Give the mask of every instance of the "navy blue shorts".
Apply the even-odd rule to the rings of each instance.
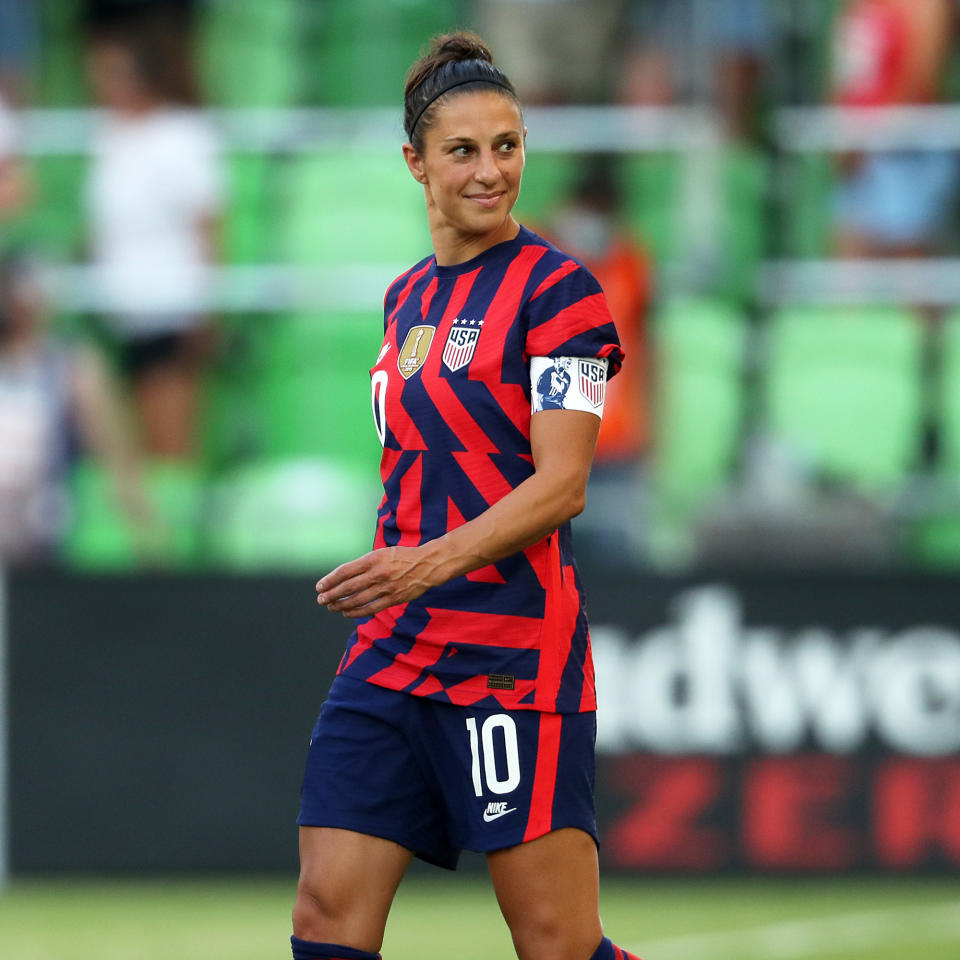
[[[560,714],[457,706],[388,689],[339,675],[334,681],[313,731],[301,796],[300,825],[342,828],[393,840],[428,862],[454,869],[461,850],[487,852],[519,844],[564,827],[577,827],[597,839],[594,794],[596,718],[594,713]]]

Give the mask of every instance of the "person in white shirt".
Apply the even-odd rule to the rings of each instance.
[[[183,58],[144,27],[112,26],[93,35],[89,60],[93,89],[104,110],[95,139],[87,187],[92,254],[108,327],[119,343],[122,368],[132,385],[148,453],[173,460],[189,458],[193,451],[198,384],[203,359],[209,352],[208,292],[222,188],[217,139],[199,111],[183,74]]]

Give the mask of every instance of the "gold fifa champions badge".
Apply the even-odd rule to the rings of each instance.
[[[428,325],[417,325],[410,329],[404,341],[399,353],[397,362],[399,371],[404,379],[408,379],[421,368],[427,356],[436,328]]]

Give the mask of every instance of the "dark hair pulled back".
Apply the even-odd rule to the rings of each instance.
[[[472,92],[482,89],[500,89],[520,106],[516,91],[508,78],[493,62],[493,57],[486,43],[475,32],[459,31],[454,33],[434,36],[426,52],[409,68],[405,79],[404,102],[404,127],[410,143],[419,152],[423,151],[425,133],[432,123],[435,105],[444,101],[447,94]]]

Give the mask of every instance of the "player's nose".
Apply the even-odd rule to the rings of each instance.
[[[477,164],[474,173],[474,177],[477,182],[487,185],[496,183],[500,178],[501,174],[493,152],[488,150],[480,152]]]

